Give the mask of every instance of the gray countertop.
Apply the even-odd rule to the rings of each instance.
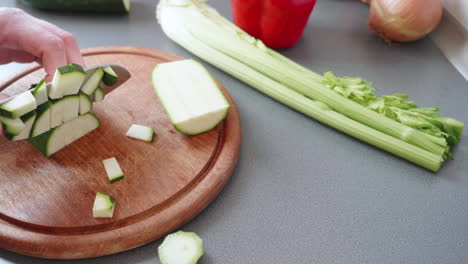
[[[243,140],[239,163],[230,181],[215,201],[202,213],[181,229],[197,232],[204,240],[206,253],[199,263],[257,263],[345,263],[350,264],[373,263],[420,263],[455,264],[468,262],[468,142],[466,135],[455,151],[455,160],[447,162],[439,173],[435,174],[336,131],[284,106],[209,65],[205,64],[229,91],[237,104],[241,115]],[[318,72],[333,71],[337,74],[361,76],[371,81],[383,93],[404,92],[422,106],[439,106],[444,114],[468,123],[467,105],[468,99],[468,84],[429,39],[406,45],[388,45],[366,30],[368,6],[352,0],[321,0],[317,5],[302,39],[296,46],[282,53]],[[155,1],[135,0],[129,16],[85,15],[72,15],[32,10],[13,1],[4,1],[1,5],[21,7],[36,16],[56,24],[74,34],[82,48],[112,45],[138,46],[163,50],[185,57],[194,57],[166,38],[154,18]],[[159,240],[144,246],[112,256],[76,261],[54,261],[31,258],[0,250],[0,263],[158,263],[156,248],[161,241]],[[228,0],[212,0],[211,4],[226,16],[231,18]],[[12,66],[0,66],[3,75],[14,70]]]

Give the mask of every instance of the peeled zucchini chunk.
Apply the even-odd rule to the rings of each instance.
[[[124,174],[121,169],[115,157],[113,157],[102,161],[109,179],[110,183],[113,183],[120,180],[124,179]]]
[[[30,137],[31,130],[35,120],[36,116],[37,115],[35,110],[32,111],[24,115],[20,118],[25,125],[25,127],[18,135],[14,135],[7,132],[6,131],[5,136],[8,140],[12,141],[15,141],[27,139]]]
[[[87,95],[92,95],[96,90],[101,82],[102,79],[104,74],[103,70],[101,68],[97,68],[94,72],[89,72],[80,89],[81,91]]]
[[[150,142],[153,140],[154,130],[153,128],[148,127],[140,125],[134,124],[129,128],[129,129],[126,134],[126,136],[144,141]]]
[[[92,111],[93,104],[89,96],[82,92],[80,92],[79,95],[79,112],[81,115]]]
[[[51,121],[50,125],[52,129],[59,126],[63,123],[65,106],[66,101],[62,99],[58,99],[54,100],[50,100],[51,106]]]
[[[36,103],[37,106],[41,105],[47,102],[48,101],[47,86],[44,80],[41,80],[35,87],[31,92],[34,97],[35,97]]]
[[[172,123],[179,132],[190,135],[196,135],[210,130],[217,126],[227,115],[230,106],[217,84],[207,70],[199,63],[193,60],[182,60],[180,61],[170,62],[156,65],[152,73],[153,87]]]
[[[87,114],[81,115],[74,119],[57,127],[53,128],[47,132],[35,137],[29,138],[28,141],[44,155],[47,157],[49,157],[73,142],[99,127],[100,123],[99,119],[95,115],[91,113],[85,113]]]
[[[78,93],[83,82],[86,77],[86,73],[81,66],[77,64],[72,63],[58,68],[55,73],[48,94],[49,98],[53,99],[57,99],[61,98],[66,95],[73,95]]]
[[[0,115],[5,117],[14,119],[19,117],[36,109],[36,102],[35,98],[30,91],[27,91],[15,96],[14,98],[7,102],[0,105]]]
[[[111,196],[97,191],[96,196],[94,201],[93,210],[93,217],[98,218],[112,218],[113,216],[114,211],[115,207],[115,199]]]
[[[179,231],[166,236],[163,242],[158,248],[158,253],[160,260],[161,264],[196,264],[204,252],[203,247],[203,242],[201,238],[196,234],[192,232]]]
[[[35,137],[48,131],[51,129],[51,104],[48,100],[47,102],[42,104],[38,107],[36,111],[37,113],[34,123],[31,130],[31,137]]]
[[[63,112],[63,123],[65,123],[75,118],[79,115],[80,99],[79,95],[70,95],[60,99],[64,101],[63,104],[64,107]]]
[[[25,125],[21,119],[19,118],[14,118],[16,119],[9,118],[2,116],[0,116],[0,122],[5,132],[13,136],[19,135],[25,127]]]

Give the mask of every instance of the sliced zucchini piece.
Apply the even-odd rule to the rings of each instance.
[[[98,68],[93,72],[88,75],[80,89],[83,92],[88,95],[92,95],[95,92],[99,85],[103,77],[104,73],[102,69]]]
[[[19,135],[24,128],[25,128],[25,124],[23,122],[20,118],[17,118],[13,119],[2,116],[0,116],[0,121],[5,132],[15,136],[15,135]]]
[[[104,73],[102,80],[103,83],[108,86],[112,86],[117,83],[119,79],[117,75],[114,71],[109,65],[108,67],[106,67],[102,68]]]
[[[23,115],[36,109],[36,101],[34,97],[29,90],[27,91],[15,96],[13,99],[1,105],[0,106],[0,115],[10,118],[14,119],[19,117]]]
[[[152,128],[140,125],[134,124],[129,128],[129,129],[126,134],[126,136],[137,139],[149,142],[153,141],[154,129]]]
[[[9,132],[5,133],[5,137],[9,140],[11,141],[15,141],[27,139],[30,137],[30,133],[36,117],[36,111],[34,110],[26,114],[19,118],[23,121],[24,125],[25,123],[25,128],[22,130],[20,134],[16,135],[17,136],[7,133]]]
[[[36,103],[37,106],[41,105],[48,101],[47,88],[45,81],[46,80],[41,80],[35,87],[31,92],[34,97],[35,97]]]
[[[207,70],[199,63],[193,60],[182,60],[157,65],[152,73],[153,87],[172,123],[179,132],[190,135],[196,135],[210,130],[217,126],[226,116],[230,106],[217,84]]]
[[[112,218],[113,216],[114,211],[115,207],[115,199],[111,196],[97,191],[93,207],[93,217],[98,218]]]
[[[51,104],[48,100],[47,102],[42,104],[38,107],[36,111],[37,113],[31,132],[31,137],[35,137],[40,135],[50,130],[51,128]]]
[[[83,82],[86,77],[86,73],[81,66],[77,64],[72,63],[58,68],[55,73],[48,94],[49,98],[53,99],[57,99],[61,98],[66,95],[72,95],[77,94]]]
[[[63,123],[65,106],[65,102],[62,97],[61,99],[51,100],[50,99],[51,107],[51,125],[50,123],[51,128],[54,128],[59,126]]]
[[[204,252],[202,239],[195,233],[191,232],[178,231],[167,236],[166,237],[163,242],[158,248],[158,253],[160,260],[161,264],[196,264]]]
[[[28,140],[32,145],[38,149],[41,153],[47,157],[49,157],[63,148],[68,145],[90,132],[99,127],[100,123],[98,118],[94,114],[90,113],[86,113],[66,123],[36,137],[30,138]]]
[[[81,115],[92,111],[93,104],[89,96],[82,92],[80,92],[79,95],[80,101],[79,112]]]
[[[79,95],[69,95],[60,100],[62,100],[66,101],[62,104],[64,105],[63,119],[63,123],[65,123],[75,118],[79,115],[80,99]]]
[[[95,92],[93,96],[94,103],[95,102],[99,102],[103,100],[104,100],[106,94],[105,93],[103,89],[99,87],[98,87]]]
[[[103,160],[103,162],[107,175],[109,179],[110,183],[113,183],[120,180],[124,179],[124,174],[121,169],[115,157]]]

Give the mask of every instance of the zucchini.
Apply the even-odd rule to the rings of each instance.
[[[97,191],[93,207],[93,217],[98,218],[112,218],[115,207],[115,199],[111,196]]]
[[[31,92],[34,97],[35,97],[36,103],[37,106],[41,105],[48,101],[47,88],[46,84],[44,80],[41,80],[35,87]]]
[[[50,125],[52,129],[53,128],[60,126],[63,123],[65,106],[65,102],[62,97],[62,99],[50,100],[51,106],[51,121]]]
[[[124,174],[121,169],[115,157],[113,157],[102,161],[109,179],[110,183],[113,183],[120,180],[124,179]]]
[[[94,91],[93,98],[94,102],[100,102],[100,101],[104,100],[106,94],[102,88],[98,87],[95,92]]]
[[[79,0],[23,0],[23,2],[30,4],[32,7],[40,9],[56,11],[79,12],[90,12],[113,13],[129,13],[131,6],[131,0],[85,0],[87,1]]]
[[[30,91],[27,91],[15,96],[14,98],[7,102],[0,105],[0,115],[10,118],[14,119],[19,117],[23,115],[36,109],[36,102],[35,98]]]
[[[47,102],[38,106],[36,111],[37,113],[34,124],[33,124],[31,132],[31,137],[35,137],[50,130],[51,128],[51,104],[48,100]]]
[[[95,92],[99,85],[103,77],[104,73],[102,69],[101,68],[97,68],[94,72],[89,72],[80,89],[82,92],[88,95],[92,95]]]
[[[5,135],[6,138],[11,141],[15,141],[27,139],[30,137],[30,133],[36,117],[36,111],[34,110],[26,114],[21,117],[20,118],[25,125],[25,127],[21,132],[20,134],[16,135],[11,134],[7,132]]]
[[[169,235],[165,238],[163,242],[158,248],[158,253],[160,260],[161,264],[196,264],[204,252],[202,239],[195,233],[191,232],[178,231]]]
[[[129,129],[126,134],[126,136],[137,139],[149,142],[153,141],[154,129],[152,128],[140,125],[134,124],[129,128]]]
[[[112,86],[116,84],[117,83],[119,79],[117,75],[114,71],[110,66],[102,68],[102,69],[104,73],[102,80],[103,83],[108,86]]]
[[[172,123],[179,132],[190,135],[196,135],[210,130],[217,126],[226,116],[230,106],[217,84],[206,69],[199,63],[193,60],[182,60],[156,65],[152,73],[153,87]]]
[[[93,104],[89,96],[82,92],[79,93],[80,103],[79,108],[79,112],[81,115],[92,111]]]
[[[5,132],[15,136],[20,134],[23,129],[25,128],[25,124],[23,122],[20,118],[17,118],[13,119],[2,116],[0,116],[0,122]]]
[[[60,99],[64,101],[63,104],[64,108],[63,115],[63,123],[65,123],[75,118],[79,115],[80,99],[79,95],[70,95]]]
[[[55,73],[48,94],[49,98],[53,99],[57,99],[61,98],[66,95],[73,95],[78,93],[83,81],[86,77],[86,73],[81,66],[77,64],[72,63],[58,68]]]
[[[52,129],[38,136],[27,139],[35,148],[37,148],[44,156],[49,157],[73,142],[82,137],[88,133],[99,127],[100,123],[98,118],[94,114],[90,113],[86,113],[86,114],[78,116],[78,117],[62,125]]]

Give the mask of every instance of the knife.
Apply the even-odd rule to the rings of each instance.
[[[86,77],[83,83],[87,81],[98,68],[105,67],[111,67],[118,77],[118,82],[112,86],[108,86],[103,83],[100,84],[100,86],[104,91],[106,94],[111,92],[115,89],[120,86],[128,80],[131,76],[127,69],[119,65],[113,64],[99,64],[101,65],[96,65],[88,68],[85,70],[86,74]],[[0,99],[0,104],[6,103],[7,102],[14,98],[17,95],[21,93],[17,94],[1,100]],[[30,92],[34,89],[36,85],[31,85]],[[51,83],[50,82],[46,84],[49,87]]]

